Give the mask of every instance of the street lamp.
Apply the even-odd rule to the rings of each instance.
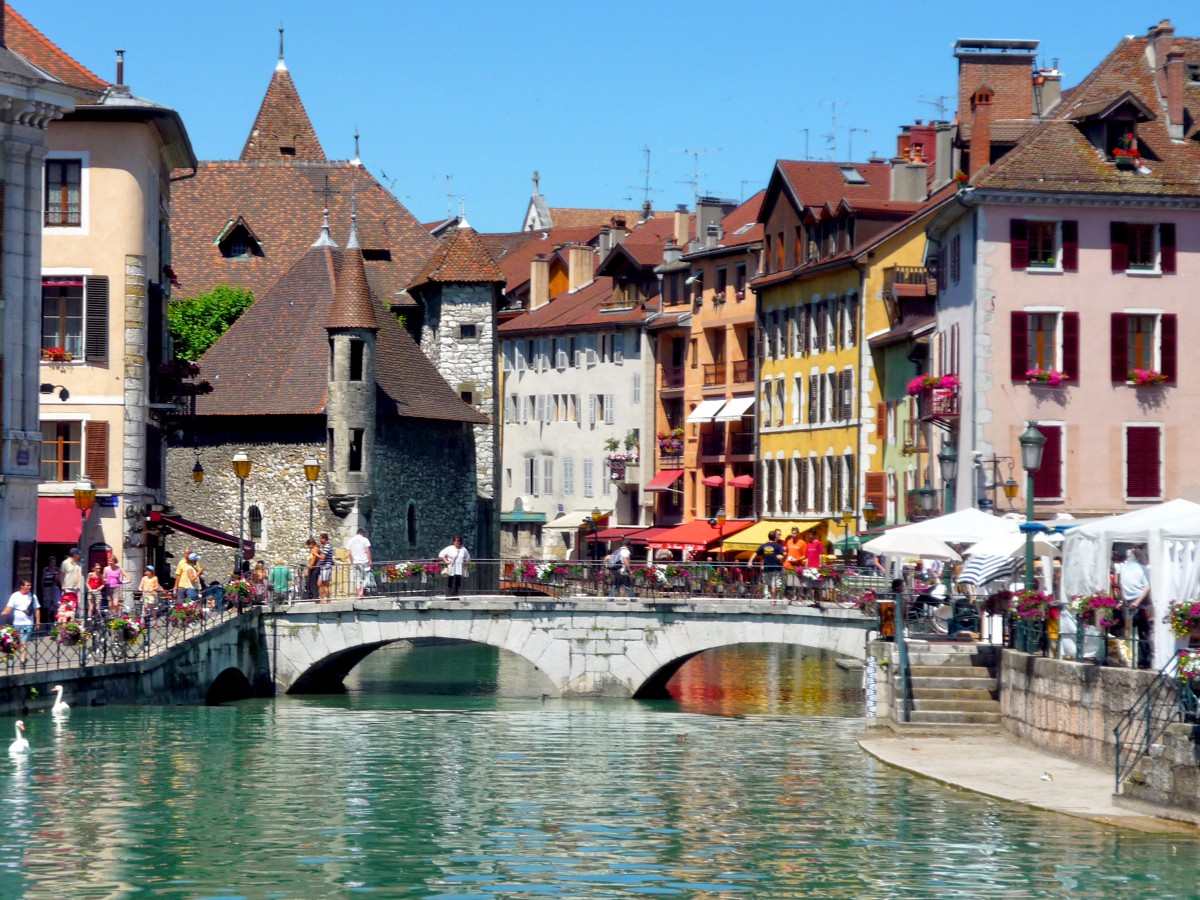
[[[309,536],[313,537],[314,525],[315,493],[315,484],[319,477],[320,473],[320,463],[316,458],[310,457],[303,462],[305,476],[309,484],[310,492],[310,506],[309,529]]]
[[[954,492],[958,467],[958,455],[953,441],[946,441],[942,446],[937,458],[939,463],[944,489],[944,509],[947,513],[956,505]]]
[[[1026,526],[1030,525],[1034,517],[1034,488],[1033,475],[1040,469],[1046,438],[1036,426],[1036,422],[1030,421],[1025,432],[1018,438],[1021,450],[1022,465],[1026,473]],[[1034,586],[1033,561],[1034,557],[1033,540],[1033,532],[1027,529],[1025,551],[1025,590],[1032,590]]]
[[[843,543],[843,563],[848,558],[849,550],[849,533],[851,525],[855,522],[856,516],[852,507],[848,506],[843,509],[841,518],[845,527],[845,535]]]
[[[707,519],[709,526],[718,529],[718,540],[719,552],[723,553],[723,529],[727,519],[727,514],[725,509],[722,505],[712,518]]]
[[[251,473],[252,463],[247,454],[243,452],[238,452],[233,456],[231,461],[235,476],[239,479],[239,538],[237,550],[235,557],[235,572],[240,576],[243,570],[243,563],[245,558],[244,549],[244,491],[245,481]]]
[[[931,513],[934,508],[936,500],[936,492],[930,485],[927,479],[922,487],[916,490],[920,510],[925,514]]]
[[[81,515],[81,526],[79,542],[82,558],[86,561],[84,533],[88,514],[93,508],[96,496],[96,489],[93,483],[86,478],[76,483],[74,487],[74,496],[75,504]],[[81,622],[86,625],[87,613],[87,601],[86,584],[81,576],[81,582],[76,601],[76,610]],[[86,657],[86,641],[80,641],[80,661],[82,666]]]
[[[199,484],[204,480],[205,471],[198,456],[197,457],[192,471],[192,475],[194,483]]]
[[[862,509],[862,515],[869,525],[874,522],[879,512],[876,508],[872,501],[868,499],[865,503]]]

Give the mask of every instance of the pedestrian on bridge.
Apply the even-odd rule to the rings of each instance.
[[[319,600],[318,581],[318,572],[319,554],[317,541],[311,537],[306,540],[306,546],[308,553],[308,558],[305,570],[305,581],[303,595],[303,599],[311,601]]]
[[[768,540],[764,543],[751,555],[748,565],[752,568],[756,560],[761,559],[762,577],[764,592],[764,596],[771,599],[777,598],[779,594],[784,559],[786,555],[786,548],[779,542],[780,530],[774,529],[768,535]]]
[[[448,577],[447,597],[458,597],[461,587],[461,583],[470,555],[463,543],[463,535],[455,535],[452,543],[442,550],[439,557],[445,565],[445,573]]]
[[[363,597],[369,584],[373,587],[370,569],[372,563],[371,544],[363,528],[359,528],[354,536],[348,539],[345,546],[350,555],[351,566],[352,585],[356,590],[359,598]]]
[[[328,532],[321,532],[318,537],[317,552],[317,573],[318,603],[331,603],[331,586],[334,562],[334,549],[330,541]]]

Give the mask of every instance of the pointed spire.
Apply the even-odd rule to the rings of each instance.
[[[412,286],[416,287],[429,283],[505,283],[505,277],[481,238],[470,225],[463,222],[456,228],[448,230],[440,245],[428,261],[422,273]]]
[[[351,220],[349,236],[346,245],[346,250],[357,249],[360,247],[358,239],[356,227],[356,201],[355,186],[352,180],[350,201],[351,211],[350,216]]]
[[[469,228],[473,227],[469,223],[466,218],[465,205],[466,207],[465,197],[460,196],[460,204],[459,221],[457,227],[460,228]]]
[[[324,210],[322,227],[320,235],[310,248],[330,247],[336,249],[337,245],[332,238],[329,225],[329,210],[327,206]]]
[[[375,303],[372,299],[361,252],[356,249],[347,250],[342,255],[342,264],[336,279],[333,303],[326,327],[330,329],[353,329],[378,330],[378,325],[375,310]]]
[[[285,63],[283,59],[283,31],[280,27],[280,57],[255,120],[240,157],[240,161],[281,160],[298,160],[326,162],[326,157]]]
[[[276,71],[287,71],[284,55],[284,27],[282,22],[278,30],[279,30],[279,55],[276,67]]]

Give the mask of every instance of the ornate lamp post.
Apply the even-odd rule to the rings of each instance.
[[[852,507],[848,506],[843,509],[841,518],[845,529],[845,534],[843,542],[843,565],[845,565],[849,555],[849,533],[851,526],[856,520],[856,516]]]
[[[96,489],[93,483],[86,478],[76,483],[74,487],[74,496],[75,504],[81,515],[81,527],[79,543],[82,559],[86,562],[87,558],[84,534],[88,515],[94,506],[96,495]],[[86,626],[87,616],[87,597],[85,576],[81,575],[81,584],[76,603],[80,621]],[[84,664],[86,657],[86,642],[80,641],[80,665]]]
[[[244,489],[245,481],[251,473],[252,463],[247,454],[243,452],[238,452],[233,456],[231,461],[235,476],[239,479],[239,540],[235,558],[234,570],[240,576],[243,570],[244,554]]]
[[[936,503],[936,492],[926,479],[925,484],[920,488],[916,490],[919,507],[923,515],[927,515],[933,511]]]
[[[319,477],[320,473],[320,462],[315,458],[309,457],[303,463],[306,480],[308,481],[310,493],[309,537],[313,537],[314,529],[315,489],[315,484]]]
[[[937,457],[939,463],[944,489],[944,511],[948,512],[956,505],[955,498],[956,479],[958,468],[958,456],[954,443],[949,441],[944,443]]]
[[[1026,473],[1026,526],[1031,525],[1034,515],[1034,473],[1040,469],[1046,438],[1036,426],[1036,422],[1030,421],[1025,432],[1018,438],[1021,450],[1022,466]],[[1025,590],[1033,590],[1034,584],[1033,561],[1034,557],[1033,542],[1033,532],[1027,529],[1025,551]]]

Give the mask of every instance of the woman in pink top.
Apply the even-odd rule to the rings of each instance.
[[[110,614],[115,616],[121,614],[121,585],[129,583],[129,578],[119,565],[116,555],[110,557],[109,565],[103,570],[104,596],[107,601]]]

